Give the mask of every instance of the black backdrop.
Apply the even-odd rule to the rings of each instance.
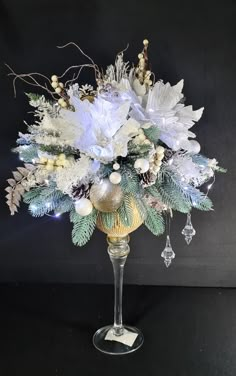
[[[26,207],[22,207],[20,214],[11,217],[4,202],[5,181],[10,175],[10,171],[20,164],[16,155],[10,153],[19,130],[24,130],[23,119],[29,119],[27,100],[23,93],[31,89],[19,83],[17,87],[17,100],[13,99],[12,81],[6,77],[7,69],[2,65],[6,62],[19,72],[39,71],[47,75],[61,72],[70,65],[85,61],[73,47],[60,51],[55,47],[74,40],[100,65],[104,67],[112,62],[116,53],[130,43],[127,58],[134,61],[142,46],[142,41],[146,36],[150,41],[150,56],[153,69],[158,77],[173,84],[184,77],[187,102],[197,108],[205,106],[204,115],[194,129],[202,146],[202,152],[211,157],[215,156],[229,171],[227,175],[218,175],[211,197],[214,201],[215,211],[209,213],[193,212],[193,223],[198,233],[189,248],[180,233],[185,223],[185,216],[176,214],[172,226],[172,245],[178,257],[167,271],[160,257],[165,241],[165,237],[157,238],[142,227],[132,235],[131,245],[132,249],[127,265],[126,282],[145,284],[206,285],[236,286],[235,175],[236,97],[235,93],[236,81],[236,1],[172,1],[168,0],[124,1],[92,0],[88,1],[64,0],[1,0],[0,5],[0,102],[1,106],[0,129],[0,189],[0,281],[77,282],[109,282],[113,279],[107,254],[105,236],[97,231],[88,245],[81,249],[72,246],[70,235],[71,226],[66,216],[57,220],[49,218],[34,219],[28,215]],[[92,76],[87,72],[81,79],[85,81]]]

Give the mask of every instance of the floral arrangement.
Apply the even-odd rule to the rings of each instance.
[[[149,42],[145,39],[143,43],[143,50],[138,55],[138,62],[136,67],[124,61],[124,51],[118,54],[114,64],[107,67],[105,74],[74,42],[67,45],[75,45],[88,60],[87,64],[71,66],[60,76],[54,74],[50,79],[40,73],[24,74],[17,74],[11,69],[11,74],[14,78],[14,90],[16,79],[20,79],[29,84],[45,90],[50,96],[49,100],[43,95],[28,93],[29,103],[34,109],[35,123],[28,126],[28,133],[20,133],[15,151],[25,164],[13,172],[13,177],[7,180],[9,184],[6,197],[12,216],[17,211],[22,199],[29,207],[30,213],[35,217],[46,215],[58,216],[69,211],[73,225],[72,238],[75,245],[83,246],[90,238],[98,220],[107,228],[113,228],[118,214],[122,224],[128,228],[132,225],[134,212],[131,207],[134,203],[145,226],[156,236],[164,232],[166,214],[176,211],[189,214],[192,208],[208,211],[212,209],[212,203],[208,196],[208,191],[214,180],[215,172],[225,170],[218,166],[216,159],[210,159],[200,154],[200,146],[190,128],[202,117],[203,108],[194,111],[191,105],[186,105],[183,93],[183,79],[173,86],[159,79],[155,81],[154,73],[150,70],[147,50]],[[96,87],[87,84],[83,85],[76,83],[83,68],[92,68],[95,74]],[[163,256],[168,267],[174,255],[168,238],[167,247]],[[188,216],[186,239],[189,243],[195,231]],[[73,70],[73,77],[64,82],[64,78]],[[205,193],[199,188],[210,181]]]

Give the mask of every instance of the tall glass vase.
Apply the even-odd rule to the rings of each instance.
[[[100,329],[94,334],[93,339],[94,346],[103,353],[114,355],[120,355],[130,353],[138,349],[143,344],[143,335],[137,328],[123,325],[122,312],[123,277],[124,269],[127,257],[130,251],[129,242],[129,235],[121,237],[113,237],[109,236],[107,237],[108,245],[108,253],[113,266],[114,278],[114,321],[113,325],[106,326]]]

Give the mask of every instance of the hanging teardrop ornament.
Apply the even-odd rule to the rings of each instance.
[[[167,234],[166,245],[164,249],[161,254],[161,258],[162,257],[164,258],[164,262],[167,268],[168,267],[169,267],[172,261],[175,257],[175,254],[173,250],[170,242],[170,238]]]
[[[183,230],[182,229],[182,234],[184,235],[186,243],[189,245],[193,237],[196,233],[196,231],[193,227],[191,221],[191,213],[188,213],[187,215],[187,219],[186,224]]]

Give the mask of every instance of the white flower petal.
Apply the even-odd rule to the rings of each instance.
[[[146,110],[149,111],[167,111],[173,109],[174,106],[183,98],[183,94],[179,91],[181,86],[181,85],[177,84],[177,88],[173,87],[168,83],[164,84],[163,82],[159,81],[154,85],[154,86],[152,90],[149,91],[147,105]]]
[[[177,92],[180,93],[182,93],[183,88],[184,84],[184,80],[182,79],[175,85],[171,87]]]

